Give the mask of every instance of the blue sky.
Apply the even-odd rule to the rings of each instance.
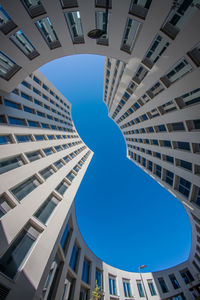
[[[126,151],[124,139],[119,129],[109,117],[106,106],[103,102],[104,57],[93,55],[74,55],[53,61],[41,67],[40,71],[55,85],[72,104],[72,115],[77,130],[84,141],[94,153],[93,158],[83,180],[76,196],[76,211],[78,224],[84,239],[93,252],[107,263],[124,270],[131,271],[137,271],[139,266],[143,264],[147,265],[146,271],[157,271],[182,262],[188,258],[191,245],[191,230],[189,220],[183,207],[178,200],[170,194],[143,171],[126,158]]]

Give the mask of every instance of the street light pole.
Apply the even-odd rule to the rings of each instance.
[[[138,267],[139,271],[142,284],[142,286],[143,286],[146,299],[148,300],[147,292],[146,291],[142,276],[141,272],[141,268],[142,269],[146,267],[146,265],[143,265]]]

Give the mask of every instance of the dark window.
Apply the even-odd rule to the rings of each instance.
[[[161,289],[163,293],[167,293],[168,291],[168,289],[165,282],[163,278],[158,278],[158,281],[160,285]]]

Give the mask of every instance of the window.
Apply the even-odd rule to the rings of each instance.
[[[110,275],[109,276],[109,291],[111,295],[117,295],[116,279],[116,278]]]
[[[1,77],[6,80],[8,80],[21,68],[18,65],[13,62],[13,61],[0,51],[0,77]]]
[[[22,97],[27,100],[30,101],[31,101],[31,97],[25,93],[23,92],[21,92],[21,97]]]
[[[141,23],[133,19],[129,18],[128,17],[126,24],[125,30],[123,36],[121,48],[121,50],[125,51],[129,53],[131,53],[132,49],[133,49],[134,43],[135,42],[138,31],[141,24]]]
[[[171,127],[171,131],[185,131],[185,128],[183,122],[175,122],[177,123],[172,123],[168,125]]]
[[[33,245],[39,234],[39,233],[34,227],[30,225],[26,225],[23,229],[18,235],[15,239],[1,258],[0,261],[0,271],[10,278],[14,278],[18,270],[21,266],[26,257]]]
[[[65,15],[66,20],[69,28],[72,40],[74,44],[84,43],[84,39],[82,25],[81,21],[80,12],[78,11],[74,11],[72,12],[66,12]]]
[[[69,185],[68,183],[63,180],[56,188],[56,191],[63,196],[67,189],[68,189]]]
[[[131,5],[129,11],[129,13],[135,15],[140,18],[145,19],[146,16],[148,12],[148,10],[151,4],[152,0],[138,0],[140,1],[136,0],[132,0]]]
[[[153,296],[157,295],[153,282],[150,280],[146,281],[148,282],[149,289],[151,294],[151,296]]]
[[[35,114],[35,113],[34,109],[33,109],[29,107],[23,106],[25,112],[26,112],[30,113]]]
[[[177,165],[187,170],[192,171],[192,163],[190,163],[190,162],[179,159],[177,159]]]
[[[60,160],[54,163],[54,164],[57,168],[58,169],[59,169],[64,166],[63,162]]]
[[[39,54],[31,43],[21,30],[19,30],[10,36],[10,40],[28,57],[31,60],[38,56]]]
[[[96,269],[95,277],[95,281],[100,289],[104,288],[103,287],[102,280],[102,272],[100,270]]]
[[[46,223],[52,213],[59,202],[59,201],[54,195],[50,195],[45,201],[34,215],[37,219],[39,219],[43,224],[47,224]]]
[[[36,141],[40,141],[44,140],[44,136],[42,135],[36,135],[34,136],[36,140]]]
[[[54,174],[54,171],[52,167],[48,167],[46,168],[39,172],[39,173],[43,178],[44,179],[46,180],[47,179],[52,175]]]
[[[4,105],[10,107],[17,109],[21,109],[21,105],[15,102],[5,99],[4,101]]]
[[[13,208],[13,204],[12,206],[4,195],[1,195],[0,198],[0,218],[4,215],[10,210]]]
[[[97,29],[101,29],[102,31],[106,32],[106,13],[102,11],[97,11],[96,14],[96,27]],[[97,44],[109,45],[108,44],[108,32],[110,16],[110,13],[108,13],[107,28],[107,33],[102,35],[98,40],[97,38]]]
[[[181,78],[189,72],[193,71],[192,70],[192,67],[187,61],[184,57],[182,60],[175,64],[167,74],[161,78],[162,82],[168,87],[173,83]]]
[[[180,288],[180,286],[174,274],[170,274],[172,275],[169,275],[169,278],[175,290],[176,289]]]
[[[22,2],[27,10],[30,16],[33,18],[45,13],[45,10],[40,0],[22,0]]]
[[[75,271],[76,273],[77,269],[78,261],[79,252],[80,250],[76,244],[74,244],[74,245],[71,256],[69,266],[70,264],[71,269]]]
[[[25,120],[23,119],[12,117],[8,117],[9,123],[12,125],[26,126]]]
[[[167,162],[174,164],[174,158],[170,156],[166,155],[164,156],[166,157],[164,157]]]
[[[141,297],[145,297],[144,292],[144,291],[141,281],[135,281],[137,282],[137,286],[140,298]]]
[[[143,60],[143,62],[147,67],[151,68],[153,65],[153,64],[157,62],[161,56],[165,51],[169,45],[169,41],[168,43],[162,36],[158,35],[157,34],[155,38],[152,42],[152,43],[147,51],[147,52]]]
[[[58,152],[62,150],[61,146],[56,146],[54,147],[57,152]]]
[[[27,121],[29,126],[32,127],[40,127],[39,123],[35,121],[27,120],[29,121]]]
[[[31,153],[26,153],[26,155],[30,162],[32,162],[41,158],[42,158],[42,156],[39,150],[38,151],[30,152]]]
[[[155,165],[155,173],[157,176],[161,178],[162,167],[158,165]]]
[[[61,45],[55,32],[52,24],[49,18],[47,17],[42,19],[36,22],[36,25],[41,33],[50,49],[54,49],[60,47]]]
[[[168,289],[165,282],[163,278],[158,278],[158,281],[160,285],[161,289],[163,293],[167,293],[168,291]]]
[[[176,143],[176,148],[182,150],[190,151],[190,144],[188,142],[184,142],[178,141]]]
[[[15,135],[16,139],[18,143],[26,142],[30,142],[31,141],[31,137],[28,135]]]
[[[187,284],[191,282],[195,280],[194,279],[192,275],[188,269],[183,269],[185,270],[180,271],[180,273],[186,285]]]
[[[20,166],[24,165],[24,161],[22,160],[21,156],[15,156],[17,157],[12,157],[8,159],[9,158],[0,161],[0,174],[2,174],[16,168],[20,167]]]
[[[83,264],[82,277],[82,281],[87,282],[85,283],[89,283],[90,263],[85,257]]]
[[[132,297],[132,293],[130,285],[130,282],[127,280],[123,280],[123,284],[124,292],[125,297]]]
[[[67,249],[69,242],[72,232],[72,228],[70,227],[69,222],[66,226],[62,236],[61,239],[60,243],[62,248],[63,248],[64,253],[66,254]]]
[[[75,175],[72,171],[65,177],[71,181],[73,181],[74,177],[75,179]]]
[[[82,286],[81,285],[79,300],[89,300],[89,290],[86,288]]]
[[[173,186],[174,173],[173,173],[170,171],[166,170],[165,173],[165,181],[171,186]]]
[[[196,203],[196,205],[200,206],[200,187],[194,186],[194,193],[192,201]]]
[[[191,16],[197,9],[194,4],[193,6],[192,4],[192,0],[181,0],[177,6],[173,9],[170,12],[161,29],[161,30],[167,34],[170,38],[175,39],[180,30],[181,30],[187,21]]]
[[[7,13],[2,7],[0,4],[0,30],[5,34],[7,34],[15,28],[16,28],[16,24],[12,21],[10,17]]]
[[[54,153],[52,149],[53,148],[47,148],[43,149],[43,150],[46,155],[47,156],[48,156]]]
[[[12,143],[11,137],[9,136],[0,136],[0,145],[8,144]]]
[[[188,198],[190,193],[191,183],[183,178],[181,177],[179,177],[178,190],[179,192]]]
[[[41,184],[40,183],[36,176],[34,175],[22,183],[21,183],[17,186],[16,187],[11,189],[11,192],[19,202],[30,193],[37,187]]]

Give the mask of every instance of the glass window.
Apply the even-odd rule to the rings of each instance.
[[[32,18],[38,16],[39,16],[44,13],[45,13],[45,10],[40,0],[22,0],[22,2],[27,10],[29,14]]]
[[[8,117],[9,123],[12,125],[26,126],[25,120],[23,119],[12,117]]]
[[[51,195],[45,200],[45,201],[34,215],[37,219],[39,219],[43,224],[47,224],[46,223],[53,211],[57,205],[59,201],[55,196]]]
[[[132,297],[131,287],[130,286],[130,282],[126,280],[123,280],[123,284],[124,292],[125,297]]]
[[[38,122],[29,120],[26,122],[28,122],[28,126],[33,127],[40,127]]]
[[[79,249],[77,245],[75,243],[74,245],[71,256],[69,266],[70,264],[71,269],[75,271],[76,273],[77,269],[76,271],[77,267],[77,264],[79,252]]]
[[[7,199],[3,194],[1,197],[0,195],[0,218],[6,214],[7,212],[13,208],[10,204]]]
[[[190,193],[191,183],[183,178],[181,176],[179,179],[178,190],[179,192],[188,198],[188,197]]]
[[[22,97],[27,100],[30,101],[31,101],[31,97],[23,92],[21,92],[21,97]]]
[[[129,18],[128,17],[127,21],[123,37],[122,42],[121,50],[127,51],[129,54],[132,51],[134,43],[136,39],[137,34],[141,23],[133,19]]]
[[[39,172],[39,173],[43,178],[44,179],[46,180],[48,178],[53,174],[54,174],[54,171],[52,167],[48,167],[46,168]]]
[[[31,141],[31,137],[28,135],[15,135],[16,138],[18,143],[26,142],[30,142]]]
[[[56,191],[63,196],[67,189],[68,189],[69,185],[67,182],[63,181],[56,187]]]
[[[157,295],[154,285],[152,281],[148,280],[148,284],[151,295],[152,296],[153,296]]]
[[[90,266],[90,262],[86,259],[84,259],[83,265],[82,276],[82,280],[87,283],[89,283],[89,278]]]
[[[65,177],[71,181],[73,181],[73,180],[75,177],[74,173],[72,172],[71,172]]]
[[[50,49],[54,49],[61,46],[60,42],[59,41],[55,31],[54,30],[53,26],[49,18],[47,17],[42,19],[36,22],[36,25],[41,33]]]
[[[186,285],[187,284],[191,282],[195,280],[194,279],[192,275],[188,269],[183,269],[185,270],[180,271],[180,273]]]
[[[184,142],[178,141],[177,143],[176,141],[177,147],[177,148],[183,150],[190,151],[190,144],[188,142]]]
[[[72,227],[71,229],[69,224],[67,224],[64,231],[62,236],[61,239],[60,243],[62,248],[63,248],[65,254],[66,254],[66,250],[69,243],[70,236],[72,231]]]
[[[32,162],[41,158],[42,158],[42,156],[40,152],[41,151],[33,151],[35,152],[26,153],[26,155],[30,162]]]
[[[16,24],[12,21],[10,17],[7,13],[2,7],[0,4],[0,30],[5,34],[9,33],[11,31],[15,28],[16,28]]]
[[[129,12],[130,13],[139,17],[143,19],[145,19],[146,16],[148,12],[148,10],[151,4],[152,0],[132,0],[131,3],[130,7]]]
[[[31,60],[39,55],[39,54],[31,43],[21,30],[16,31],[14,34],[10,36],[10,38],[14,43],[17,47],[18,46],[21,51]]]
[[[17,109],[21,109],[20,103],[19,105],[18,103],[5,99],[4,101],[4,105],[10,107]]]
[[[117,295],[116,279],[116,278],[112,276],[109,276],[109,291],[111,295]]]
[[[11,191],[12,193],[19,202],[30,193],[37,187],[41,184],[40,183],[36,176],[33,176],[31,177],[22,183],[21,183],[16,187],[12,188]]]
[[[158,35],[157,34],[155,38],[152,42],[152,43],[147,51],[147,52],[144,59],[143,58],[143,63],[149,67],[151,68],[153,65],[153,64],[157,62],[161,56],[165,51],[169,45],[170,43],[165,40],[162,36]]]
[[[65,15],[70,32],[73,43],[77,44],[78,43],[84,43],[84,39],[82,25],[81,21],[80,12],[78,11],[74,11],[72,12],[66,12]]]
[[[43,149],[44,153],[48,156],[52,154],[53,154],[53,152],[52,148],[47,148]]]
[[[30,226],[28,226],[28,228],[23,229],[18,235],[15,239],[1,258],[0,261],[0,271],[10,278],[14,278],[18,270],[22,264],[31,248],[36,240],[39,233],[34,227]]]
[[[170,280],[175,290],[176,289],[180,288],[180,286],[174,274],[170,274],[172,275],[169,275]]]
[[[0,136],[0,145],[8,144],[12,143],[12,141],[10,137],[11,136]]]
[[[163,293],[167,293],[169,291],[163,278],[158,278],[158,281],[160,285],[161,289]]]
[[[104,288],[103,287],[102,282],[102,272],[100,270],[96,269],[95,277],[95,281],[100,289]]]
[[[0,161],[0,174],[2,174],[16,168],[21,166],[25,164],[24,163],[21,157],[22,156],[15,156],[17,157],[12,157],[8,159],[9,158]]]
[[[139,292],[140,297],[145,297],[143,287],[141,282],[139,281],[137,281],[138,292]]]
[[[165,181],[171,186],[173,186],[174,173],[173,173],[170,171],[166,170],[165,175]]]
[[[44,140],[44,136],[42,135],[36,135],[34,136],[36,140],[36,141],[40,141]]]
[[[97,40],[97,44],[99,44],[108,45],[108,29],[109,25],[110,13],[108,13],[107,25],[107,29],[106,26],[106,13],[103,11],[97,11],[96,14],[96,27],[97,29],[101,29],[101,30],[106,33],[104,34],[98,39]]]
[[[170,12],[161,29],[161,30],[167,34],[170,38],[175,39],[177,35],[191,16],[197,9],[198,8],[194,5],[192,5],[193,0],[181,0]]]
[[[8,80],[21,68],[18,65],[13,62],[13,61],[0,51],[0,77],[1,77],[6,80]],[[0,17],[1,19],[1,14]]]
[[[53,164],[58,168],[56,169],[61,169],[59,168],[63,167],[64,164],[63,163],[61,160],[58,161]]]

